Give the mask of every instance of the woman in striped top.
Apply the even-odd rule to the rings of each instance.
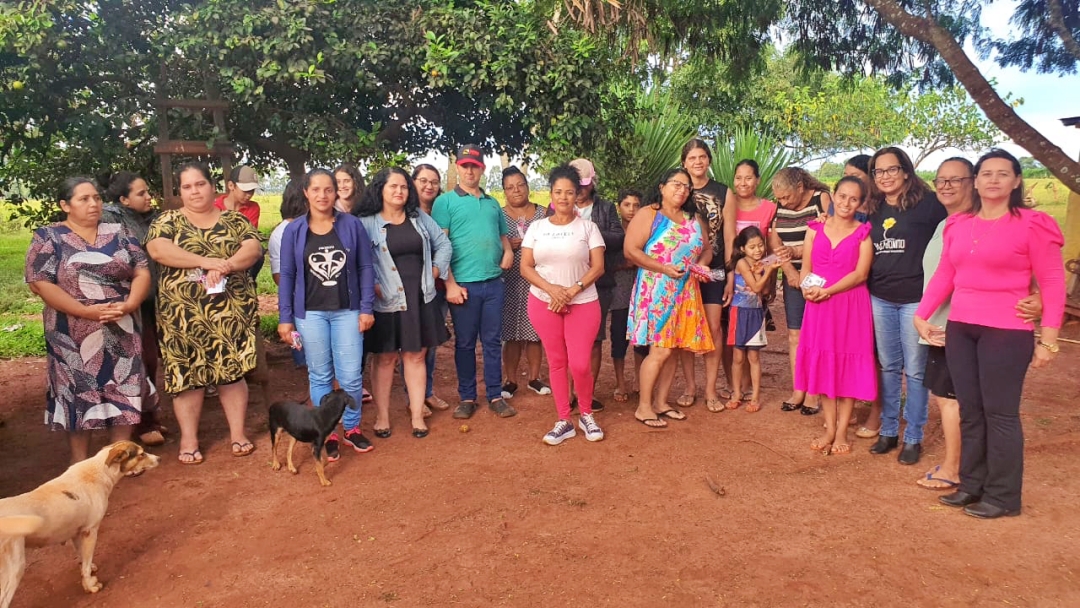
[[[819,407],[812,408],[804,405],[806,393],[794,389],[795,361],[805,305],[800,286],[800,274],[802,262],[802,248],[806,235],[808,223],[824,213],[831,203],[828,187],[800,167],[788,167],[781,170],[773,177],[772,186],[778,206],[769,236],[770,249],[786,260],[782,266],[784,279],[783,288],[785,314],[788,330],[789,360],[793,383],[793,391],[790,398],[782,403],[781,410],[786,411],[800,410],[805,415],[812,415],[821,411]]]

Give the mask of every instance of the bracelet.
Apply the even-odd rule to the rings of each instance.
[[[1051,353],[1055,354],[1059,352],[1060,348],[1058,344],[1049,344],[1044,342],[1040,340],[1037,344],[1041,347],[1046,349]]]

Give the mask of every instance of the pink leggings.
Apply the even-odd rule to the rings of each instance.
[[[592,414],[593,380],[591,369],[591,352],[600,324],[600,307],[598,301],[570,305],[567,313],[554,313],[547,309],[549,305],[530,293],[528,303],[528,314],[533,326],[541,341],[548,361],[551,386],[559,418],[567,421],[570,417],[570,406],[569,383],[567,372],[568,366],[573,377],[581,414]]]

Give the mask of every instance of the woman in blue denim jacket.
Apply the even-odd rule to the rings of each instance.
[[[376,174],[359,203],[357,213],[371,241],[376,280],[375,325],[367,337],[367,351],[374,355],[373,395],[377,410],[374,432],[380,438],[390,437],[389,400],[395,364],[401,357],[414,436],[421,439],[429,433],[423,416],[426,381],[426,351],[446,341],[449,335],[435,299],[435,280],[447,272],[452,253],[451,241],[430,216],[420,210],[418,193],[410,176],[400,168],[387,168]]]

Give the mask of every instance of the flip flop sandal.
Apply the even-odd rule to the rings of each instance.
[[[829,449],[829,454],[833,455],[846,454],[851,454],[851,445],[846,443],[837,443],[832,445]]]
[[[232,455],[235,457],[244,457],[248,456],[255,451],[255,446],[250,442],[232,442]]]
[[[628,401],[628,394],[620,390],[615,390],[613,393],[613,397],[614,401],[621,403]]]
[[[635,416],[634,418],[640,423],[649,428],[657,429],[662,428],[666,428],[668,425],[666,421],[660,419],[659,417],[655,418],[650,418],[642,419]]]
[[[916,481],[917,485],[925,489],[938,491],[943,490],[953,490],[959,486],[959,482],[937,477],[935,475],[940,469],[940,465],[938,465],[930,472],[926,473],[925,478]],[[942,483],[947,485],[941,486],[930,486],[925,484],[924,481],[934,481]]]
[[[696,403],[696,396],[689,394],[682,394],[676,401],[677,405],[681,407],[690,407]]]
[[[759,401],[750,400],[747,406],[745,411],[749,413],[755,413],[761,410],[761,406]]]
[[[199,465],[203,463],[204,459],[199,448],[189,452],[180,452],[178,458],[181,465]],[[190,456],[192,460],[182,460],[183,456]]]
[[[724,407],[729,410],[734,410],[739,408],[742,404],[741,399],[730,398]]]
[[[673,408],[656,413],[658,417],[668,418],[668,419],[681,421],[687,419],[687,416],[681,412]]]
[[[719,413],[725,411],[724,403],[718,399],[706,399],[706,407],[709,412],[715,413]]]
[[[730,400],[733,396],[733,392],[728,388],[720,389],[719,394],[722,400]]]

